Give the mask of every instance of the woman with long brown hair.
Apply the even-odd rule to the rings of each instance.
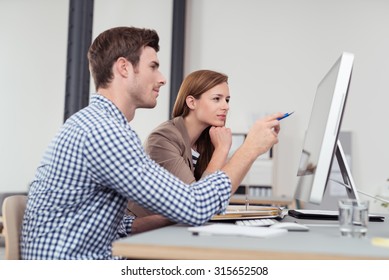
[[[172,119],[160,125],[151,133],[146,141],[145,146],[146,152],[158,163],[187,183],[191,183],[198,180],[202,177],[219,169],[226,163],[229,150],[231,146],[231,130],[225,127],[226,120],[229,109],[229,104],[230,96],[228,84],[228,77],[224,74],[209,70],[200,70],[191,73],[184,80],[180,88],[172,113]]]

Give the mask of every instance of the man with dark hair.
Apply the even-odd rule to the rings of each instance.
[[[272,115],[256,122],[250,130],[245,141],[225,167],[201,180],[188,186],[180,180],[151,160],[144,150],[140,140],[129,124],[133,117],[137,108],[155,108],[160,87],[167,83],[159,70],[159,61],[157,56],[159,39],[156,31],[131,27],[120,27],[110,29],[100,34],[91,45],[88,55],[90,70],[95,81],[97,94],[93,95],[89,105],[69,118],[49,146],[38,169],[30,188],[22,230],[21,251],[23,259],[113,259],[111,251],[113,241],[132,233],[147,230],[147,218],[138,219],[124,214],[128,200],[132,200],[156,213],[161,214],[171,221],[194,225],[200,225],[206,222],[215,214],[223,212],[228,204],[230,195],[234,192],[256,158],[278,142],[279,123],[277,119],[282,113]]]

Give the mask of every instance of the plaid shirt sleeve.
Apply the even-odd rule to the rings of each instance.
[[[125,215],[120,225],[118,230],[118,234],[119,238],[128,236],[131,232],[133,222],[135,218],[134,216]]]
[[[86,137],[85,148],[85,156],[89,165],[90,174],[96,182],[102,185],[109,186],[114,189],[124,197],[134,200],[139,204],[156,212],[164,215],[173,221],[186,223],[192,225],[199,225],[209,220],[214,214],[224,210],[227,205],[230,192],[230,180],[223,172],[217,172],[203,180],[188,186],[154,162],[146,155],[138,137],[128,124],[125,129],[121,129],[108,121],[105,126],[99,126]]]

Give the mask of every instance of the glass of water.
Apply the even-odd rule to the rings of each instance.
[[[360,237],[365,237],[367,233],[369,216],[368,217],[369,201],[365,200],[361,201],[354,199],[340,199],[339,202],[339,219],[340,231],[342,236],[353,237],[362,238]]]

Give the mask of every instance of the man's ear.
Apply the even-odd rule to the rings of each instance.
[[[129,73],[130,72],[132,68],[132,64],[129,62],[123,57],[119,57],[115,63],[114,65],[116,72],[120,75],[124,77],[128,77]]]
[[[190,95],[186,97],[186,102],[187,106],[191,109],[195,109],[196,101],[196,99],[192,96]]]

